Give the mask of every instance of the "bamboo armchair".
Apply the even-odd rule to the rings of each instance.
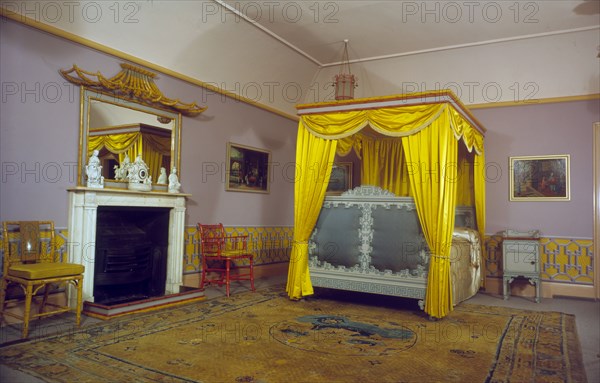
[[[57,257],[54,226],[53,221],[5,221],[3,225],[3,246],[4,254],[2,274],[0,282],[0,316],[9,315],[23,320],[22,338],[28,338],[30,319],[67,312],[73,309],[67,304],[63,305],[48,302],[48,295],[52,284],[71,284],[76,287],[77,295],[77,302],[74,310],[76,315],[76,326],[80,325],[82,306],[82,285],[84,265],[61,262]],[[10,284],[16,284],[22,289],[25,295],[25,308],[22,316],[7,309],[10,302],[6,298],[7,290]],[[31,314],[32,302],[37,299],[36,294],[44,287],[44,294],[37,314]]]

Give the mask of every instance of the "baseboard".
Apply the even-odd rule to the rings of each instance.
[[[549,282],[542,282],[542,297],[573,297],[587,299],[596,299],[593,285],[580,285],[563,283]]]
[[[568,297],[590,299],[595,299],[595,293],[593,285],[581,285],[543,281],[541,283],[541,298]],[[514,296],[527,297],[531,298],[535,297],[535,287],[529,283],[526,278],[517,278],[510,284],[510,294]],[[486,277],[486,283],[485,292],[490,294],[503,295],[503,282],[502,278]]]

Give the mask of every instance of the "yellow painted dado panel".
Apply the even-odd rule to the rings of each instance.
[[[552,238],[541,238],[541,260],[542,280],[547,281],[561,283],[581,285],[593,285],[594,275],[594,249],[592,240],[584,239]],[[272,227],[227,227],[226,231],[231,234],[242,235],[248,235],[248,242],[249,250],[255,254],[255,265],[262,265],[288,262],[292,245],[293,227],[274,226]],[[200,250],[197,231],[197,227],[186,227],[185,235],[184,274],[197,273],[201,271]],[[493,235],[485,238],[486,277],[502,278],[502,267],[501,236]],[[57,251],[62,257],[66,257],[68,236],[66,229],[59,229],[55,238]],[[2,238],[0,238],[0,249],[2,249]]]
[[[249,250],[255,254],[255,265],[263,265],[277,263],[287,263],[289,260],[293,235],[293,227],[287,227],[275,226],[273,227],[227,227],[226,230],[229,234],[242,235],[248,235],[248,244]],[[197,227],[187,227],[185,231],[184,253],[184,274],[193,273],[201,272],[200,249],[198,238]],[[59,229],[55,236],[55,242],[56,251],[62,258],[66,257],[67,251],[67,241],[68,235],[66,229]],[[3,240],[0,229],[0,253],[3,248]]]
[[[586,239],[550,238],[540,238],[541,252],[541,266],[542,280],[547,281],[583,285],[593,285],[594,277],[593,264],[594,260],[593,247],[593,241]],[[485,238],[485,250],[487,277],[502,277],[502,265],[501,236],[494,235]]]
[[[594,280],[593,261],[593,240],[577,240],[553,238],[542,238],[541,242],[542,250],[542,277],[547,280],[558,282],[565,282],[581,284],[593,284]]]

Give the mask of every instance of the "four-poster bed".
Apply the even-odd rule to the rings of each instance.
[[[297,106],[300,117],[297,142],[296,161],[294,221],[294,238],[286,291],[293,300],[313,293],[313,286],[319,279],[311,280],[311,272],[324,264],[318,260],[309,262],[310,239],[320,214],[335,155],[344,156],[353,150],[361,160],[361,183],[390,191],[390,196],[407,197],[414,205],[419,234],[423,237],[428,260],[417,287],[424,292],[424,309],[431,317],[442,318],[453,309],[453,297],[450,262],[455,225],[457,205],[471,206],[474,211],[475,221],[474,225],[481,237],[485,229],[484,138],[485,130],[451,91],[444,91],[301,105]],[[367,248],[372,245],[369,238],[360,243],[359,261],[354,270],[337,269],[338,275],[344,273],[355,276],[363,274],[366,281],[375,277],[364,271],[371,268],[373,255]],[[391,270],[400,281],[407,273]],[[345,237],[360,236],[360,232],[346,233]],[[375,270],[390,275],[390,269]],[[462,236],[472,237],[472,232]],[[408,277],[416,273],[408,271]]]

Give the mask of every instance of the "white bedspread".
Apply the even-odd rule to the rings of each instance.
[[[482,258],[480,237],[478,231],[468,228],[455,228],[453,235],[453,241],[450,255],[451,259],[451,281],[453,289],[453,306],[475,295],[478,291],[480,287],[481,273],[481,260]]]

